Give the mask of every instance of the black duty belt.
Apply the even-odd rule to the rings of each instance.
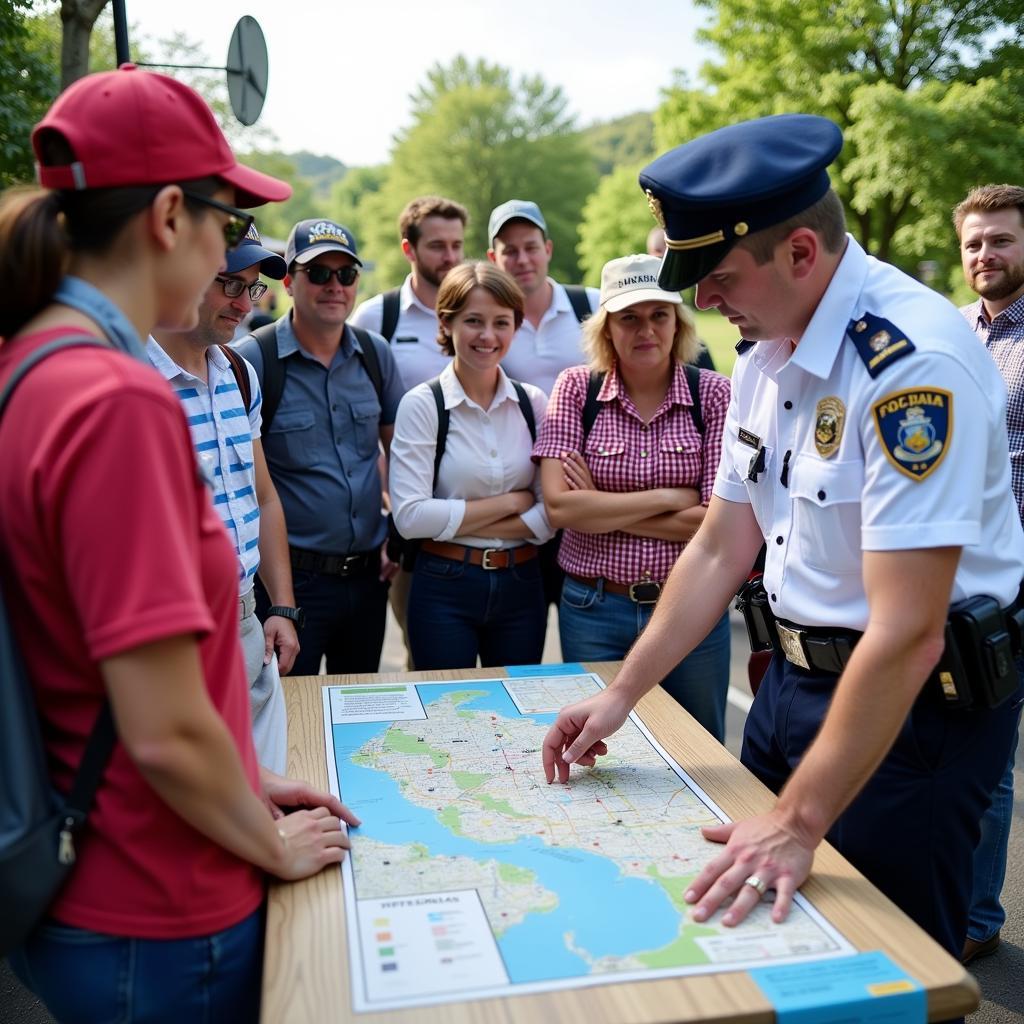
[[[778,645],[773,645],[787,660],[801,668],[840,674],[848,662],[854,647],[862,635],[860,631],[841,629],[826,629],[803,626],[776,618],[775,625]]]
[[[345,577],[351,576],[372,569],[376,570],[379,566],[380,552],[376,550],[345,555],[334,555],[289,547],[291,567],[296,570]]]

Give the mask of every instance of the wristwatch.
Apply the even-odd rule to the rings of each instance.
[[[274,616],[280,616],[289,619],[295,623],[297,630],[302,630],[305,622],[305,613],[301,607],[278,606],[271,606],[268,610],[267,617]]]

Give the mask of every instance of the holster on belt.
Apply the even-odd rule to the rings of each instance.
[[[745,624],[751,651],[755,652],[773,649],[778,645],[775,624],[775,616],[771,609],[761,575],[756,575],[743,584],[736,596],[735,607],[741,614]]]

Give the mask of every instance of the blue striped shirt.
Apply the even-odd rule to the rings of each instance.
[[[253,399],[251,409],[247,412],[229,362],[217,345],[207,349],[207,382],[178,367],[151,336],[145,348],[153,366],[167,379],[183,406],[194,444],[206,477],[211,483],[213,503],[234,544],[239,563],[240,594],[247,594],[259,565],[259,508],[256,495],[252,440],[260,436],[262,398],[255,370],[246,362]]]

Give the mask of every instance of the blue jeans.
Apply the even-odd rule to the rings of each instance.
[[[407,624],[412,659],[417,671],[475,667],[478,656],[482,667],[540,663],[542,658],[547,617],[539,557],[502,569],[489,569],[420,551],[417,557],[409,597]]]
[[[560,635],[563,659],[570,662],[618,660],[624,657],[652,616],[654,606],[634,603],[628,596],[605,593],[602,584],[596,589],[568,576],[564,582],[559,612]],[[662,682],[663,688],[709,732],[722,742],[725,734],[725,711],[728,688],[731,637],[727,612],[706,637]]]
[[[305,624],[299,635],[300,651],[289,674],[295,676],[319,674],[322,657],[326,656],[327,674],[370,673],[378,671],[385,632],[388,584],[379,580],[379,568],[375,564],[346,577],[294,569],[292,575],[296,603],[305,611]],[[262,622],[271,603],[261,583],[257,579],[257,614]]]
[[[992,802],[981,821],[981,836],[973,857],[973,888],[968,924],[968,937],[979,942],[987,940],[1002,928],[1006,915],[1000,901],[1006,870],[1007,850],[1014,805],[1014,768],[1017,737],[1015,733],[1008,763],[1002,777],[992,793]]]
[[[216,1024],[222,1021],[256,1024],[259,1017],[263,948],[263,912],[262,907],[238,924],[213,935],[179,940],[156,940],[115,937],[46,920],[23,945],[8,955],[12,970],[62,1024]]]

